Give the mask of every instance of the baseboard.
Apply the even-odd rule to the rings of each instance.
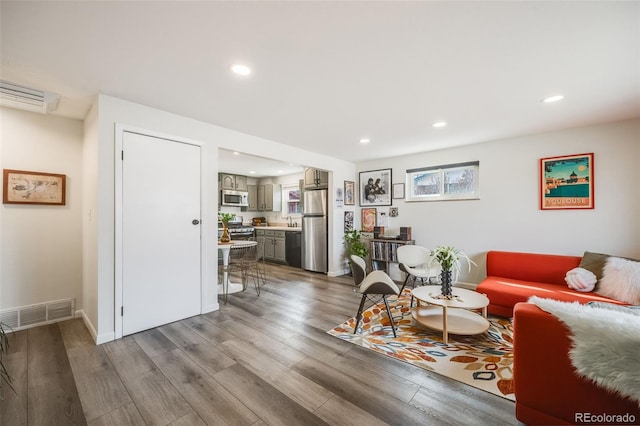
[[[220,309],[220,306],[218,302],[211,304],[203,307],[202,315],[210,312],[217,311]]]
[[[115,332],[107,332],[109,333],[104,333],[96,337],[96,345],[99,345],[105,343],[110,342],[115,340]]]
[[[84,311],[78,311],[94,342],[98,345],[115,340],[115,332],[111,332],[105,333],[98,335],[96,330],[94,326]]]

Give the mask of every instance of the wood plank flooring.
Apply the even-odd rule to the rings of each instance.
[[[17,392],[3,387],[3,398],[0,402],[0,425],[288,425],[516,425],[513,402],[342,341],[325,333],[355,314],[361,297],[353,292],[352,277],[333,278],[284,266],[267,265],[268,281],[258,298],[251,285],[245,292],[229,296],[228,304],[216,312],[190,318],[96,346],[81,320],[74,320],[13,333],[6,362]]]

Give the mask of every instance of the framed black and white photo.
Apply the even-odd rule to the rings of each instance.
[[[345,211],[344,214],[344,232],[348,232],[353,230],[354,220],[354,212],[352,211]]]
[[[379,170],[360,172],[359,177],[360,206],[388,206],[392,205],[391,194],[392,169],[383,169]]]

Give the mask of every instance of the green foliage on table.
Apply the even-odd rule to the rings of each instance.
[[[228,224],[228,222],[232,220],[236,215],[235,213],[219,212],[218,213],[218,220],[224,224]]]
[[[471,268],[471,264],[476,265],[466,254],[452,246],[439,246],[431,251],[431,255],[440,265],[443,271],[452,271],[454,275],[454,282],[457,281],[457,277],[459,276],[462,260],[466,261],[468,265],[468,272]]]
[[[369,254],[369,251],[364,243],[360,239],[362,234],[356,229],[349,231],[345,232],[344,238],[344,242],[345,246],[348,256],[352,255],[356,255],[363,258]]]

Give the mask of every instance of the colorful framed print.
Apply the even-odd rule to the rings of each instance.
[[[594,153],[587,153],[565,156],[544,158],[540,159],[540,209],[545,210],[572,209],[594,209]]]
[[[379,170],[369,171],[359,173],[360,206],[389,206],[392,204],[391,193],[392,169],[383,169]]]
[[[28,204],[51,205],[66,205],[66,175],[61,174],[3,169],[3,204]]]
[[[363,208],[361,211],[362,232],[373,232],[377,222],[377,213],[376,208]]]

